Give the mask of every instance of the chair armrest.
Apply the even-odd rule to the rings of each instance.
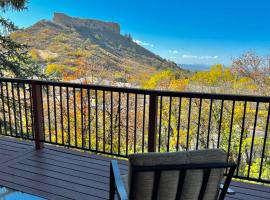
[[[232,195],[236,194],[235,193],[235,191],[230,188],[227,189],[227,194]],[[219,189],[222,190],[224,186],[223,184],[220,184]]]
[[[110,193],[111,193],[110,197],[113,198],[112,195],[114,195],[114,192],[116,188],[116,190],[118,195],[121,200],[128,200],[127,192],[125,188],[124,183],[120,174],[119,165],[118,167],[118,162],[116,160],[112,160],[110,164],[110,173],[111,189]]]

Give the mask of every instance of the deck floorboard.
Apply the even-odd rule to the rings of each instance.
[[[74,199],[82,200],[87,199],[100,200],[109,198],[109,166],[111,158],[99,155],[58,147],[51,145],[45,145],[45,149],[35,150],[33,142],[26,141],[5,137],[0,137],[0,184],[10,188],[42,197],[46,199],[59,200],[67,200]],[[235,199],[242,200],[255,200],[270,199],[270,187],[240,182],[233,182],[230,187],[235,190],[237,194],[227,196],[226,199],[231,200]],[[122,174],[126,174],[128,167],[126,160],[119,160],[120,169]]]

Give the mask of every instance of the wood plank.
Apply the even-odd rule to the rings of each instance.
[[[64,162],[57,159],[50,159],[42,157],[40,157],[36,155],[27,159],[33,161],[33,162],[46,163],[58,166],[63,166],[63,164],[65,168],[72,169],[79,171],[86,172],[86,173],[90,171],[95,171],[98,175],[109,176],[109,166],[103,166],[97,165],[93,163],[93,164],[86,167],[86,166],[77,165],[74,161],[73,163],[68,162]],[[126,174],[128,172],[125,170],[120,170],[124,173],[122,174]],[[101,171],[102,170],[104,171]]]
[[[2,155],[1,153],[0,158],[0,165],[3,163],[7,162],[10,158],[10,156],[8,155]]]
[[[257,184],[248,183],[246,182],[232,181],[231,184],[232,185],[236,187],[249,188],[247,189],[262,191],[262,192],[266,192],[270,193],[270,187],[268,186]]]
[[[108,177],[100,176],[94,173],[86,173],[71,169],[64,168],[61,166],[62,167],[46,164],[41,165],[38,163],[21,163],[19,162],[14,165],[15,166],[24,166],[27,168],[32,169],[30,168],[35,168],[43,170],[47,170],[59,173],[61,173],[86,179],[87,180],[95,180],[104,183],[108,183],[109,181]]]
[[[110,162],[98,160],[93,159],[83,160],[78,159],[78,156],[74,157],[71,157],[67,158],[60,155],[55,155],[44,153],[39,152],[35,154],[34,157],[42,160],[44,159],[48,159],[61,162],[67,164],[71,164],[78,165],[84,167],[94,168],[102,170],[109,171],[109,168]],[[127,171],[127,167],[122,165],[120,165],[120,169]]]
[[[21,185],[19,184],[15,181],[15,182],[4,180],[1,179],[1,176],[0,179],[0,185],[3,185],[9,188],[19,191],[26,192],[26,193],[41,197],[46,199],[57,200],[71,200],[71,198],[60,196],[57,195],[49,192],[47,192],[27,186],[24,184]]]
[[[52,155],[66,158],[74,160],[82,161],[92,163],[104,163],[104,165],[109,166],[110,162],[113,159],[97,159],[101,157],[103,158],[103,156],[101,156],[97,155],[93,156],[95,154],[90,154],[91,155],[89,156],[84,156],[85,153],[86,155],[90,153],[88,153],[78,152],[81,154],[73,154],[65,153],[57,151],[50,149],[44,148],[42,151],[47,155]],[[127,163],[127,161],[121,160],[116,159],[121,167],[128,169]],[[97,156],[99,157],[96,157]]]
[[[17,176],[11,173],[6,173],[0,172],[0,175],[1,179],[7,181],[20,184],[20,185],[24,185],[35,189],[38,190],[38,189],[42,191],[49,192],[50,192],[59,196],[62,196],[67,198],[76,199],[88,199],[98,200],[103,199],[105,198],[100,198],[96,196],[92,195],[89,195],[73,191],[74,190],[67,189],[60,186],[53,185],[44,183],[34,180],[28,178],[20,177],[22,176]]]
[[[72,180],[62,180],[57,177],[53,178],[50,177],[45,175],[44,173],[42,174],[35,173],[22,170],[15,170],[11,168],[7,168],[9,169],[1,169],[1,171],[7,174],[13,175],[18,177],[23,178],[45,184],[47,185],[59,187],[70,190],[70,191],[79,193],[87,195],[93,195],[97,197],[104,198],[108,196],[106,193],[109,190],[102,189],[102,187],[97,187],[98,183],[96,183],[96,187],[92,187],[94,186],[93,184],[90,186],[86,186],[82,184],[78,184],[73,182],[73,178]]]
[[[19,139],[14,137],[0,136],[0,140],[6,142],[6,143],[10,143],[14,144],[13,143],[18,145],[25,146],[25,147],[34,146],[34,145],[33,141],[28,140],[24,139]]]
[[[0,155],[12,156],[13,155],[17,153],[18,152],[6,150],[2,149],[0,149]]]
[[[128,165],[127,160],[128,159],[122,159],[112,158],[95,154],[96,153],[91,153],[91,151],[84,152],[82,151],[78,151],[61,147],[57,147],[52,145],[46,145],[46,148],[44,149],[49,149],[51,150],[58,151],[69,154],[74,155],[80,155],[78,156],[93,158],[98,160],[102,160],[109,161],[113,159],[118,160],[118,162],[124,165]]]
[[[18,170],[33,173],[46,176],[51,178],[55,178],[61,180],[69,182],[72,181],[72,183],[77,183],[75,184],[86,186],[104,190],[106,190],[107,192],[108,182],[105,183],[93,178],[91,179],[87,179],[80,177],[74,176],[70,174],[65,174],[61,172],[56,172],[49,170],[46,169],[46,170],[29,166],[21,165],[16,164],[15,166],[11,166],[10,169],[16,171],[14,170]]]
[[[0,137],[0,146],[10,147],[21,150],[22,149],[28,149],[33,147],[31,145],[27,145],[19,143],[11,142],[10,141],[6,142],[7,141],[2,140],[2,137]]]
[[[251,197],[249,198],[256,198],[254,197],[259,198],[270,199],[270,197],[269,193],[260,191],[254,190],[249,189],[240,187],[235,187],[232,185],[229,187],[236,192],[236,197],[239,194],[247,195]]]
[[[8,146],[0,144],[0,149],[2,150],[14,152],[18,152],[22,150],[22,149],[16,148],[11,146]],[[25,148],[23,149],[24,150],[25,150]]]
[[[109,171],[105,172],[98,170],[100,169],[90,168],[85,168],[79,167],[75,165],[64,165],[60,162],[57,162],[53,161],[46,159],[48,160],[43,159],[43,160],[34,159],[30,158],[31,159],[28,159],[20,161],[20,163],[24,163],[32,165],[43,166],[51,165],[54,166],[61,167],[65,169],[70,169],[76,171],[82,172],[85,173],[94,174],[105,177],[109,177]]]
[[[227,198],[225,199],[229,198],[234,199],[247,200],[251,199],[249,200],[264,200],[265,198],[261,197],[251,196],[246,194],[238,193],[234,194],[236,195],[226,195]]]

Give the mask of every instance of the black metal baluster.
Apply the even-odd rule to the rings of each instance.
[[[32,94],[33,90],[32,85],[31,87],[29,83],[28,85],[30,98],[29,97],[30,101],[30,110],[31,118],[30,116],[31,122],[32,136],[32,138],[35,138],[34,125],[34,120],[33,107]],[[42,93],[41,94],[42,96]],[[44,117],[43,118],[44,120]],[[43,124],[44,126],[44,123]]]
[[[119,121],[118,126],[118,153],[120,156],[121,151],[120,153],[120,148],[121,142],[120,144],[121,139],[120,141],[121,137],[121,123],[120,125],[121,121],[121,94],[119,91],[118,96],[119,94],[118,99],[118,116],[119,120],[117,121]]]
[[[11,83],[12,96],[13,102],[13,113],[14,119],[15,129],[16,137],[18,137],[17,123],[17,119],[16,115],[17,117],[16,106],[15,99],[14,90],[14,86],[12,82]]]
[[[63,97],[62,92],[62,88],[60,85],[59,89],[60,101],[60,110],[61,124],[61,132],[62,140],[62,144],[63,146],[65,142],[64,139],[64,127],[63,112]]]
[[[187,130],[186,145],[186,150],[190,149],[189,148],[189,138],[190,124],[191,110],[192,103],[191,105],[192,101],[192,100],[193,99],[189,98],[189,102],[188,117],[188,125]]]
[[[219,148],[220,142],[221,131],[222,123],[223,109],[224,104],[224,100],[222,100],[221,103],[221,108],[220,115],[219,126],[218,135],[217,148]]]
[[[253,132],[252,136],[252,140],[250,154],[248,169],[248,174],[247,176],[249,179],[250,175],[250,170],[252,162],[252,156],[253,152],[254,140],[256,131],[257,119],[259,106],[259,102],[257,102],[256,107],[255,117],[254,122]]]
[[[67,115],[68,129],[68,141],[69,147],[71,143],[70,142],[70,119],[69,104],[69,90],[67,86],[66,88],[66,95],[67,101],[66,99],[67,103]]]
[[[235,101],[233,101],[232,110],[231,121],[230,126],[230,130],[228,143],[227,158],[227,163],[230,155],[230,151],[231,143],[232,133],[234,118],[234,114],[235,108],[234,110],[235,106]],[[227,174],[227,170],[226,168],[226,172]]]
[[[19,121],[20,126],[20,130],[21,134],[20,132],[20,137],[24,137],[23,134],[23,127],[22,112],[21,102],[20,91],[20,87],[18,82],[17,84],[17,95],[18,99],[19,111],[19,117],[20,121],[19,119],[20,123]]]
[[[110,115],[111,113],[110,120],[110,137],[111,135],[110,141],[111,139],[110,144],[111,142],[110,151],[112,155],[113,149],[113,92],[111,92],[110,94],[111,98],[110,96],[111,104],[111,111]]]
[[[134,111],[135,109],[134,113],[135,111],[134,124],[134,153],[136,153],[136,148],[137,134],[137,94],[135,94],[135,107]]]
[[[128,133],[129,129],[129,93],[127,93],[126,110],[127,108],[126,119],[126,156],[128,156],[128,142],[129,136],[128,138],[129,132]]]
[[[89,139],[88,144],[89,142],[89,149],[91,149],[91,100],[90,91],[88,88],[87,92],[88,104],[88,122],[89,136],[88,134]]]
[[[263,146],[262,154],[261,159],[260,165],[259,178],[261,180],[262,171],[263,167],[263,161],[265,154],[265,150],[268,134],[269,123],[270,113],[270,103],[268,106],[268,110],[267,119],[265,132]]]
[[[177,139],[176,146],[176,150],[179,151],[179,143],[180,129],[181,125],[180,127],[181,123],[181,109],[182,103],[182,99],[180,96],[179,100],[179,104],[178,115],[178,119],[177,134]]]
[[[62,97],[63,99],[62,94],[62,88],[60,85],[59,89],[60,97],[60,109],[61,123],[61,132],[62,140],[62,144],[63,146],[65,142],[64,141],[64,131],[63,116],[63,107],[62,103],[63,105]]]
[[[58,138],[57,131],[58,133],[57,128],[57,122],[56,107],[56,99],[55,90],[55,86],[53,86],[53,97],[54,111],[54,119],[55,133],[55,142],[58,143]]]
[[[76,89],[74,86],[73,91],[73,105],[74,109],[73,107],[74,111],[74,127],[75,139],[74,137],[75,141],[75,147],[77,147],[77,117],[76,102]]]
[[[245,101],[244,104],[244,108],[242,122],[241,132],[240,139],[240,143],[238,155],[238,159],[237,163],[238,163],[236,174],[238,176],[241,159],[241,157],[242,143],[244,130],[245,126],[245,122],[246,110],[247,101]]]
[[[158,150],[160,153],[161,143],[161,135],[162,121],[162,112],[163,108],[162,104],[163,98],[164,97],[160,96],[160,107],[159,111],[160,109],[159,113],[160,111],[159,115],[160,113],[159,120],[159,137],[158,146]]]
[[[172,101],[172,97],[170,97],[169,102],[169,114],[168,112],[169,116],[168,127],[168,132],[167,141],[168,139],[167,144],[167,152],[169,152],[170,148],[170,138],[171,124],[171,111]]]
[[[11,116],[10,101],[9,95],[8,82],[6,82],[6,86],[7,100],[8,113],[9,117],[9,124],[10,132],[10,136],[12,136],[12,127]]]
[[[98,152],[98,99],[97,90],[95,90],[95,99],[96,97],[95,101],[95,105],[96,111],[95,109],[96,113],[95,112],[96,116],[96,118],[95,116],[96,120],[96,128],[95,126],[96,130],[96,149]]]
[[[6,122],[7,124],[6,118],[5,103],[4,98],[3,87],[3,83],[1,82],[0,81],[1,85],[1,95],[3,111],[4,125],[5,135],[7,135],[7,127]]]
[[[43,95],[42,85],[40,85],[41,89],[41,95],[40,93],[41,97],[41,104],[42,110],[41,108],[42,112],[42,116],[43,124],[42,122],[43,129],[43,134],[44,132],[43,136],[44,137],[39,139],[43,139],[45,142],[45,121],[44,110]],[[32,100],[31,98],[30,100]]]
[[[210,103],[210,109],[209,113],[208,126],[207,141],[207,148],[209,148],[210,133],[211,128],[211,124],[212,112],[212,107],[213,101],[211,98]]]
[[[196,145],[196,150],[198,150],[199,142],[199,138],[200,126],[201,112],[202,105],[202,101],[201,97],[199,103],[199,107],[198,122],[197,132]]]
[[[83,99],[83,90],[81,87],[80,92],[81,107],[81,138],[82,146],[83,150],[85,148],[84,141],[85,143],[84,138],[84,120],[83,122],[84,118],[83,113],[84,113],[84,109],[83,104],[84,104]]]
[[[105,97],[105,92],[103,89],[103,110],[102,108],[103,112],[103,152],[105,152],[105,144],[106,140],[105,139],[106,128],[105,119],[106,121],[105,116],[106,116],[105,113],[106,109],[105,111],[105,103],[106,99],[105,101],[106,95]]]
[[[28,126],[29,128],[28,119],[28,114],[27,107],[28,105],[26,99],[26,91],[25,82],[23,85],[23,95],[24,103],[25,113],[26,127],[27,138],[29,139],[29,131]]]
[[[85,143],[84,138],[84,127],[83,123],[84,125],[83,120],[84,120],[83,115],[84,110],[83,105],[83,90],[81,87],[81,127],[82,131],[81,129],[82,139],[82,148],[84,149],[85,148],[84,141]]]
[[[146,100],[146,96],[144,93],[143,107],[143,119],[142,134],[142,152],[144,152],[144,148],[145,136],[145,108]]]
[[[47,104],[48,118],[49,133],[49,138],[50,144],[52,140],[51,135],[51,123],[50,116],[51,112],[50,114],[50,109],[49,94],[49,87],[47,84],[46,88],[47,86]]]

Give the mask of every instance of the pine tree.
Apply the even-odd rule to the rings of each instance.
[[[10,20],[6,19],[0,15],[0,76],[4,76],[24,78],[35,77],[41,77],[42,73],[41,69],[33,63],[28,55],[28,51],[29,49],[27,45],[18,43],[11,38],[9,34],[19,29]],[[5,12],[8,10],[20,11],[26,9],[27,0],[0,0],[0,11]]]

